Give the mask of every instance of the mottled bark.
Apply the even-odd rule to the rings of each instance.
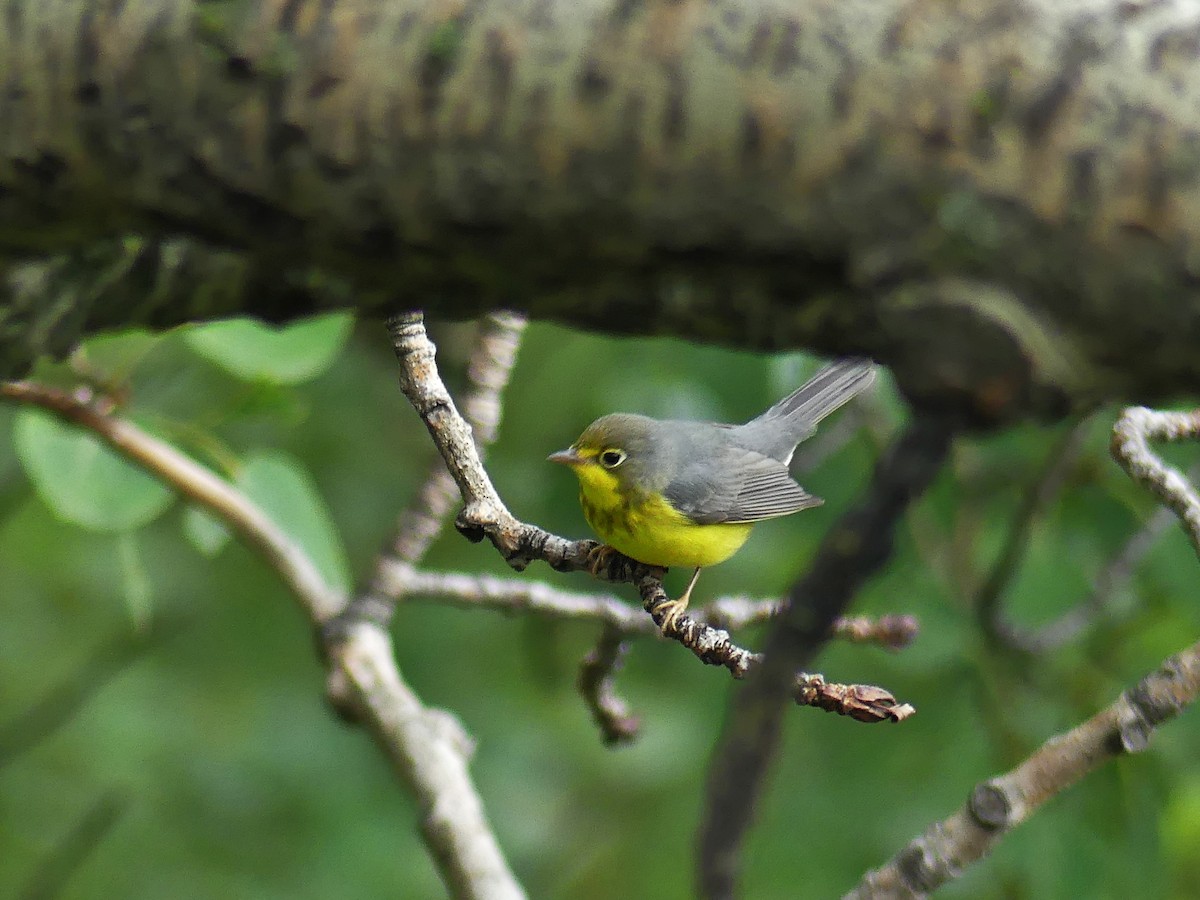
[[[986,419],[1030,409],[1047,415],[1106,396],[1145,399],[1200,388],[1200,307],[1195,294],[1200,244],[1200,8],[1183,0],[806,0],[473,0],[221,0],[0,1],[0,251],[46,257],[136,232],[152,242],[183,234],[242,254],[244,274],[214,307],[281,317],[329,304],[423,307],[435,314],[468,315],[502,306],[614,332],[665,333],[765,350],[804,346],[831,353],[868,353],[888,363],[918,402],[964,407]],[[164,297],[129,313],[101,296],[59,318],[66,332],[134,318],[165,322],[212,314],[192,297]],[[278,288],[271,275],[316,267],[366,293],[311,291]],[[0,338],[14,314],[3,301]]]

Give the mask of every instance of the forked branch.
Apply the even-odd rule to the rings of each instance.
[[[856,900],[923,897],[961,874],[968,866],[985,856],[1007,832],[1030,817],[1042,804],[1116,756],[1145,750],[1156,727],[1179,714],[1200,696],[1200,642],[1167,659],[1159,670],[1150,674],[1091,719],[1068,732],[1052,738],[1014,770],[976,786],[962,809],[932,826],[883,866],[868,873],[847,897]],[[1200,436],[1200,412],[1180,413],[1134,408],[1125,410],[1114,426],[1111,447],[1115,459],[1135,481],[1164,502],[1177,516],[1200,555],[1200,496],[1187,478],[1151,451],[1150,440],[1172,441]]]

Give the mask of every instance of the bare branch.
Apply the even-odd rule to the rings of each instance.
[[[1018,649],[1031,653],[1040,653],[1065,645],[1106,615],[1111,615],[1116,598],[1131,579],[1137,566],[1166,530],[1176,522],[1175,512],[1166,507],[1159,507],[1093,581],[1092,590],[1087,599],[1058,618],[1034,630],[1019,629],[1009,623],[1005,630],[1005,641]],[[1200,466],[1191,471],[1200,474]]]
[[[631,713],[626,702],[615,691],[615,677],[628,651],[628,644],[623,639],[620,631],[610,626],[603,630],[596,646],[582,662],[578,679],[578,686],[601,733],[603,742],[609,746],[630,742],[636,738],[640,725],[638,718]]]
[[[941,468],[957,424],[952,418],[916,418],[877,464],[872,483],[862,501],[830,528],[807,574],[791,589],[787,614],[776,623],[765,649],[765,662],[735,702],[721,742],[711,764],[707,784],[706,807],[700,830],[698,885],[703,896],[711,898],[733,897],[741,846],[777,746],[784,699],[791,695],[795,671],[803,668],[829,636],[832,626],[860,588],[890,558],[894,531],[907,510]]]
[[[387,635],[377,625],[362,623],[329,636],[327,651],[330,661],[328,690],[335,703],[364,713],[373,738],[392,760],[398,772],[426,812],[423,835],[455,898],[519,898],[525,895],[509,870],[489,826],[469,775],[461,726],[450,727],[448,713],[426,709],[403,681],[396,666]],[[44,408],[69,421],[85,427],[114,449],[224,521],[267,560],[318,626],[332,621],[346,600],[326,585],[310,559],[259,507],[209,470],[125,420],[112,416],[107,405],[85,390],[72,394],[24,382],[0,384],[0,397]]]
[[[480,324],[476,343],[467,365],[467,373],[472,386],[463,403],[463,414],[472,431],[481,460],[486,448],[496,439],[502,412],[501,395],[508,382],[527,320],[515,314],[498,313],[486,317]],[[432,468],[415,500],[400,517],[397,534],[392,543],[392,557],[413,564],[419,562],[442,529],[446,517],[459,496],[454,482],[444,464],[440,462]]]
[[[615,552],[595,553],[599,543],[589,540],[571,541],[517,520],[503,503],[485,471],[468,424],[459,413],[437,370],[434,345],[427,336],[420,311],[393,316],[388,322],[401,370],[400,387],[423,420],[466,504],[455,526],[472,541],[488,538],[513,569],[521,570],[538,558],[560,571],[587,571],[604,581],[635,584],[647,611],[665,636],[683,644],[704,663],[726,667],[735,678],[742,678],[762,661],[760,656],[733,643],[728,632],[705,624],[688,615],[679,616],[672,627],[664,627],[663,607],[670,601],[662,585],[663,568],[644,565]],[[391,565],[391,572],[405,578],[405,572]]]
[[[619,630],[623,637],[658,635],[659,631],[651,619],[614,594],[571,592],[543,582],[445,571],[432,572],[392,560],[382,571],[383,583],[387,592],[409,596],[415,601],[444,603],[467,609],[482,608],[512,615],[530,613],[556,618],[594,621]],[[784,602],[778,599],[731,595],[718,598],[689,610],[693,618],[714,627],[733,631],[770,621],[782,613]],[[874,620],[867,616],[844,617],[835,621],[830,637],[856,643],[876,644],[889,649],[903,649],[917,636],[918,624],[914,617],[906,615],[886,615]]]
[[[440,459],[432,464],[413,500],[397,519],[396,533],[389,543],[389,549],[380,555],[367,589],[349,603],[343,615],[346,619],[368,618],[386,627],[402,594],[390,592],[385,570],[393,563],[415,565],[423,558],[442,531],[447,517],[459,497],[454,480]],[[481,459],[497,435],[502,412],[501,395],[509,380],[526,323],[525,317],[508,313],[495,313],[482,318],[466,370],[472,387],[464,402],[464,416],[471,429]]]
[[[1039,806],[1112,758],[1146,749],[1154,730],[1194,702],[1200,694],[1200,642],[1175,655],[1090,720],[1050,740],[1014,770],[975,787],[964,807],[943,821],[934,824],[883,867],[868,873],[847,897],[856,900],[922,897],[957,877],[967,866],[985,856],[1009,830],[1029,818]],[[1113,455],[1134,481],[1148,489],[1177,515],[1200,555],[1200,497],[1187,479],[1150,450],[1149,440],[1177,440],[1200,435],[1200,413],[1157,412],[1143,408],[1126,409],[1114,425],[1111,446]]]
[[[792,697],[797,705],[811,706],[868,723],[887,721],[900,722],[916,713],[915,708],[908,703],[900,704],[890,692],[873,685],[828,683],[821,675],[799,674],[796,679],[792,691]]]
[[[1176,469],[1165,464],[1149,447],[1150,440],[1174,441],[1197,436],[1200,431],[1200,412],[1163,412],[1138,407],[1125,410],[1114,425],[1111,446],[1113,456],[1134,481],[1151,492],[1177,515],[1196,551],[1200,554],[1200,497],[1188,479]]]
[[[841,617],[835,621],[831,637],[855,643],[871,643],[893,650],[900,650],[910,645],[917,635],[919,626],[915,617],[908,615],[887,615],[874,620],[865,616]]]
[[[389,635],[375,624],[366,622],[351,624],[342,638],[330,646],[331,679],[345,679],[359,705],[359,712],[423,806],[422,832],[453,897],[475,900],[515,900],[526,896],[505,862],[467,768],[474,746],[459,721],[447,712],[426,707],[399,675]]]
[[[1149,675],[1096,716],[1064,734],[1052,738],[1014,770],[975,787],[966,805],[948,818],[933,825],[884,866],[865,875],[859,885],[846,896],[852,900],[923,897],[958,876],[968,866],[985,856],[1007,832],[1030,817],[1042,804],[1112,758],[1145,749],[1155,728],[1194,702],[1200,690],[1200,642],[1167,660],[1161,669]]]

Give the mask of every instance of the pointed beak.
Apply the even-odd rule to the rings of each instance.
[[[564,465],[571,466],[577,465],[583,462],[584,458],[573,448],[569,448],[550,454],[547,458],[549,461]]]

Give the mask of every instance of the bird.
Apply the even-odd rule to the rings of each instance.
[[[568,448],[551,454],[549,460],[569,467],[578,478],[583,516],[603,543],[594,553],[605,554],[614,550],[638,562],[660,568],[685,567],[694,569],[683,595],[662,605],[662,631],[672,631],[685,611],[701,570],[727,560],[744,545],[755,523],[821,505],[824,500],[809,493],[791,477],[788,467],[797,445],[815,433],[817,424],[869,386],[874,378],[874,367],[867,359],[851,358],[832,362],[819,370],[809,381],[750,421],[736,425],[684,420],[660,420],[637,414],[613,413],[594,420]]]

